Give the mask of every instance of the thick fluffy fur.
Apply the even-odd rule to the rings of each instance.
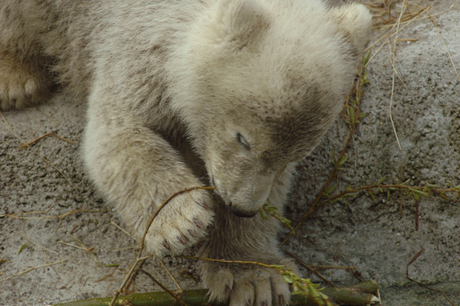
[[[176,254],[206,236],[199,256],[282,264],[295,268],[277,248],[278,222],[273,218],[265,220],[255,213],[267,202],[283,210],[294,164],[312,151],[335,118],[350,87],[371,23],[370,15],[362,5],[352,5],[331,9],[319,0],[193,0],[171,1],[147,0],[130,1],[122,0],[2,0],[0,6],[0,109],[18,108],[46,100],[54,83],[66,84],[78,97],[88,100],[89,107],[84,146],[84,159],[90,176],[97,187],[114,206],[137,238],[141,237],[151,216],[168,196],[183,188],[213,184],[217,192],[198,190],[176,196],[161,212],[146,236],[147,251],[158,259],[167,254]],[[285,305],[289,300],[289,289],[280,276],[268,269],[206,263],[202,264],[202,280],[210,289],[210,297],[219,300],[230,299],[232,305]]]

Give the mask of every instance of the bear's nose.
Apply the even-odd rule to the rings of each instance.
[[[250,218],[254,217],[257,213],[257,211],[253,213],[249,213],[243,212],[237,209],[230,203],[229,206],[230,209],[236,216],[244,218]]]

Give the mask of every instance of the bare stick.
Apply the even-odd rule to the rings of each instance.
[[[285,251],[286,253],[287,254],[296,260],[299,264],[303,266],[308,270],[313,273],[325,282],[326,282],[327,285],[331,287],[336,287],[334,284],[327,279],[320,273],[314,268],[306,263],[302,260],[296,255],[288,251]]]
[[[396,55],[396,47],[401,19],[405,11],[407,6],[406,4],[406,0],[404,0],[400,15],[396,24],[397,25],[396,30],[395,36],[392,53],[391,62],[393,68],[392,79],[392,86],[390,98],[389,115],[392,127],[398,144],[400,150],[403,150],[402,149],[392,116],[392,112],[393,100],[395,84],[395,77],[396,69],[395,65]]]
[[[34,153],[47,163],[61,174],[74,189],[75,190],[78,192],[81,192],[61,170],[35,150],[29,146],[28,146]],[[2,112],[0,110],[0,114],[4,121],[8,126],[10,131],[16,138],[22,142],[24,142],[13,130],[11,126],[7,121]]]
[[[143,273],[148,276],[151,280],[159,286],[165,291],[169,294],[175,299],[182,305],[186,305],[181,299],[180,301],[180,296],[177,295],[173,292],[168,289],[164,286],[149,273],[146,271],[142,269],[135,270]]]
[[[446,294],[443,291],[431,288],[409,277],[409,266],[417,260],[420,256],[423,253],[424,249],[421,249],[417,254],[413,256],[413,257],[407,265],[406,268],[406,277],[411,281],[416,283],[420,286],[429,290],[435,292],[442,294],[449,303],[453,306],[455,306],[455,305],[452,300],[450,300]]]
[[[379,300],[373,295],[378,294],[378,285],[374,282],[365,282],[351,286],[334,288],[325,288],[321,291],[327,295],[333,297],[337,304],[344,305],[359,305],[364,306]],[[140,293],[123,296],[123,302],[117,305],[130,305],[134,306],[147,305],[155,306],[164,305],[173,305],[174,302],[171,297],[167,292],[152,292],[148,293]],[[200,290],[188,290],[181,296],[181,300],[191,306],[214,305],[218,304],[208,304],[207,297],[208,290],[202,289]],[[110,302],[110,298],[98,298],[94,299],[57,304],[53,306],[106,306]],[[289,305],[294,306],[311,306],[318,305],[315,301],[303,295],[292,295]],[[228,305],[228,303],[220,303],[217,305]]]
[[[2,279],[0,279],[0,283],[12,278],[22,275],[37,269],[50,266],[56,265],[64,262],[69,260],[73,258],[75,256],[72,256],[65,259],[60,260],[52,263],[42,265],[30,268],[23,271],[10,276]],[[93,248],[89,250],[87,251],[92,251],[95,249]],[[79,254],[82,254],[88,252],[86,251],[81,253]]]
[[[403,214],[403,191],[404,190],[400,189],[400,208],[399,206],[400,214],[400,218],[402,218]],[[403,164],[401,161],[400,172],[400,184],[404,183],[403,182]]]
[[[428,12],[428,14],[435,27],[438,34],[446,50],[452,65],[456,75],[459,80],[460,80],[460,77],[457,70],[448,48],[440,32],[436,22],[433,16]]]
[[[72,144],[76,144],[74,142],[70,140],[60,136],[52,132],[49,132],[30,141],[19,146],[17,147],[20,149],[22,149],[33,144],[39,140],[44,138],[48,136],[53,136],[65,141]]]
[[[166,266],[163,262],[164,261],[160,261],[160,263],[163,267],[174,282],[178,288],[178,289],[181,293],[183,290],[178,283],[174,277]]]
[[[132,275],[135,269],[137,264],[144,259],[146,259],[150,257],[145,257],[143,258],[136,258],[136,259],[134,263],[131,267],[127,275],[123,281],[121,285],[117,291],[115,292],[114,296],[111,301],[109,305],[112,306],[113,306],[120,293],[121,293],[123,289]]]

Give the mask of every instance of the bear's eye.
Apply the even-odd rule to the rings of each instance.
[[[249,144],[245,138],[239,133],[238,132],[236,136],[238,141],[245,149],[249,150],[251,149]]]

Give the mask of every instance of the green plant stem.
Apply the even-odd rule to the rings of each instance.
[[[290,238],[300,227],[308,218],[308,217],[323,205],[317,207],[317,203],[318,204],[325,191],[335,176],[339,168],[338,163],[336,163],[332,172],[329,177],[327,181],[323,186],[320,192],[312,206],[309,209],[302,217],[300,221],[296,225],[289,233],[286,237],[281,243],[280,246],[284,245]],[[337,160],[340,161],[344,157],[347,148],[354,132],[357,126],[358,125],[354,125],[350,132],[343,150],[341,154]]]
[[[323,205],[327,203],[332,202],[345,196],[349,194],[353,194],[364,190],[368,191],[375,188],[394,190],[404,190],[421,192],[420,193],[425,196],[428,196],[434,193],[443,198],[446,199],[445,193],[453,192],[456,195],[460,195],[460,190],[459,186],[452,188],[436,188],[428,186],[409,186],[402,184],[390,184],[386,185],[376,184],[349,189],[329,197],[322,202],[318,205],[321,198],[324,194],[324,191],[332,180],[337,171],[334,169],[329,178],[329,179],[323,188],[313,204],[307,212],[303,215],[301,220],[288,235],[283,241],[281,245],[285,244],[292,235],[303,223],[306,220],[315,212],[319,210]]]
[[[315,211],[323,205],[317,206],[322,197],[335,176],[341,168],[341,162],[344,157],[350,142],[360,122],[361,115],[360,110],[360,104],[362,97],[362,88],[365,83],[367,83],[365,72],[366,65],[369,59],[370,51],[365,52],[359,71],[359,78],[356,83],[356,90],[348,96],[346,109],[349,110],[350,121],[348,122],[350,130],[347,137],[344,147],[339,157],[334,164],[334,168],[327,181],[323,186],[315,201],[308,211],[303,215],[301,219],[281,243],[280,246],[283,246],[295,232],[307,219]],[[353,95],[355,95],[354,107],[349,102]],[[351,117],[351,112],[355,112],[355,114]]]
[[[300,227],[308,218],[311,214],[317,210],[321,205],[317,207],[317,205],[321,199],[324,193],[334,178],[340,168],[339,162],[343,159],[353,135],[357,128],[360,121],[357,121],[350,125],[350,131],[347,138],[343,149],[338,159],[334,166],[334,168],[327,181],[323,186],[319,194],[307,212],[303,215],[301,219],[293,229],[289,233],[286,237],[281,243],[280,246],[284,245],[290,238]],[[359,94],[358,93],[359,100],[361,97],[360,91],[361,93],[362,82],[360,82],[357,90]],[[358,102],[356,115],[358,119],[360,114],[359,109],[359,104]]]
[[[378,290],[378,286],[374,281],[369,281],[350,286],[337,288],[325,288],[321,291],[330,297],[331,301],[338,305],[368,305],[375,301],[375,296]],[[178,302],[173,299],[170,294],[163,292],[153,292],[151,293],[143,293],[120,296],[114,305],[119,306],[167,306],[178,305]],[[206,305],[221,306],[228,305],[228,303],[209,303],[207,300],[207,290],[187,290],[181,296],[181,300],[191,306],[200,305],[198,306]],[[109,304],[112,298],[100,298],[64,303],[56,304],[52,306],[105,306]],[[305,306],[316,305],[316,303],[307,297],[302,295],[292,295],[290,305],[293,306]]]
[[[403,190],[405,189],[410,191],[415,190],[422,192],[427,192],[436,193],[442,195],[448,192],[453,192],[457,193],[460,191],[455,188],[445,189],[437,188],[433,188],[418,186],[409,186],[402,184],[393,184],[385,185],[376,184],[372,185],[364,186],[352,189],[346,190],[336,195],[330,197],[323,202],[321,204],[319,207],[323,205],[328,202],[331,202],[338,199],[343,197],[348,194],[358,193],[359,191],[368,190],[375,188],[394,190],[398,189]]]

